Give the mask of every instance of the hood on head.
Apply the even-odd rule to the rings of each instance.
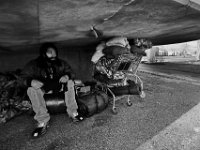
[[[58,56],[58,51],[56,47],[53,43],[47,42],[49,43],[45,43],[41,45],[40,50],[40,57],[47,58],[46,53],[48,48],[52,48],[55,49],[56,55],[57,58]]]

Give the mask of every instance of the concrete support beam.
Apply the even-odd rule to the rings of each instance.
[[[160,51],[159,50],[158,47],[153,47],[150,49],[146,50],[147,57],[147,61],[150,63],[155,63],[156,61],[156,56],[155,58],[156,52]]]
[[[188,6],[197,10],[200,11],[200,1],[198,0],[172,0],[175,1],[184,5]]]
[[[200,38],[197,42],[197,49],[196,60],[199,61],[200,59]]]

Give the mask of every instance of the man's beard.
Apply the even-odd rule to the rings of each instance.
[[[46,58],[46,62],[49,64],[54,65],[52,64],[57,64],[58,60],[57,58],[52,59],[50,58]]]

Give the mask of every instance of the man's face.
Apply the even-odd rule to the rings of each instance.
[[[46,52],[46,54],[47,58],[51,60],[55,60],[57,56],[56,57],[56,53],[55,49],[51,48],[48,48]]]

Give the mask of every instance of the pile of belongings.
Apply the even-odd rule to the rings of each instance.
[[[125,75],[124,70],[135,71],[129,69],[134,67],[136,64],[135,69],[137,69],[137,67],[140,62],[143,55],[145,55],[145,51],[146,49],[151,47],[151,42],[148,41],[143,39],[138,39],[134,40],[134,44],[130,46],[129,42],[126,37],[116,37],[109,40],[110,41],[100,43],[96,48],[96,51],[93,56],[91,60],[94,64],[95,65],[94,72],[93,76],[99,80],[108,84],[112,86],[124,86],[128,83],[125,81],[124,83],[123,80],[125,79]],[[110,81],[113,81],[113,84],[110,84]]]
[[[22,78],[20,76],[21,71],[19,70],[15,70],[17,71],[2,73],[0,73],[0,123],[4,123],[16,116],[17,116],[30,109],[31,107],[30,101],[28,99],[27,101],[26,87],[24,86]]]

